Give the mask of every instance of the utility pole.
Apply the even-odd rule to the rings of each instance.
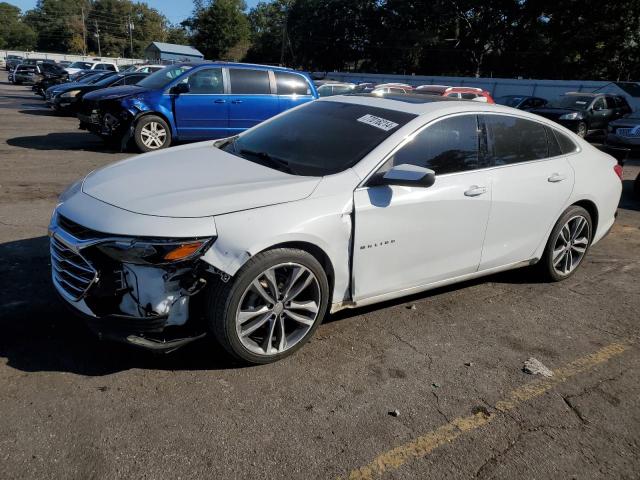
[[[132,32],[134,28],[134,24],[133,24],[131,16],[129,16],[129,21],[128,26],[129,26],[130,46],[130,58],[133,58],[133,49],[132,36]]]
[[[97,20],[94,20],[95,30],[95,36],[97,39],[99,52],[99,56],[101,59],[101,53],[100,38],[100,34]]]
[[[83,56],[86,56],[87,52],[86,30],[86,26],[84,13],[84,9],[82,6],[81,11],[82,18],[83,44]]]

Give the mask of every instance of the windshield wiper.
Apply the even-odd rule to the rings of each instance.
[[[288,162],[282,159],[272,156],[265,152],[254,151],[247,149],[241,149],[238,153],[241,155],[249,155],[259,159],[260,160],[267,163],[274,168],[278,170],[282,171],[286,173],[294,174],[293,170],[290,167]],[[234,146],[235,149],[235,143]]]

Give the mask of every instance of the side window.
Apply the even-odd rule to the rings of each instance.
[[[94,70],[104,70],[104,66],[101,64],[96,64],[94,68]]]
[[[488,153],[493,165],[499,166],[546,158],[548,153],[547,139],[544,125],[532,121],[510,116],[496,115],[484,115],[483,119],[486,126],[488,145]]]
[[[395,88],[391,87],[390,89],[389,87],[389,93],[405,93],[407,92],[403,89],[399,88]],[[345,89],[345,91],[348,91],[350,89]]]
[[[105,70],[112,71],[116,71],[116,69],[114,65],[112,64],[105,64],[104,67]]]
[[[476,94],[472,93],[461,93],[461,98],[464,99],[472,100],[476,98],[477,96]]]
[[[289,73],[275,72],[275,75],[278,95],[310,95],[311,91],[307,82],[302,76]]]
[[[268,72],[261,70],[239,69],[230,69],[229,72],[230,76],[231,90],[231,94],[271,94],[270,85]]]
[[[220,68],[207,68],[195,72],[188,77],[187,81],[189,85],[189,93],[194,94],[223,94],[224,92],[222,69]]]
[[[546,136],[547,134],[548,150],[548,156],[551,157],[559,156],[563,154],[560,145],[556,136],[553,131],[550,127],[545,126]]]
[[[479,168],[478,128],[476,115],[464,115],[441,120],[422,131],[412,140],[395,153],[386,166],[390,168],[395,165],[406,164],[417,165],[434,170],[437,175],[472,170]]]
[[[593,110],[602,110],[606,108],[604,98],[602,97],[600,97],[596,99],[593,104]]]
[[[576,151],[577,147],[575,143],[566,135],[554,129],[553,132],[557,140],[561,150],[563,154],[568,154]]]
[[[450,93],[446,95],[446,97],[459,98],[460,98],[460,94],[458,93]]]

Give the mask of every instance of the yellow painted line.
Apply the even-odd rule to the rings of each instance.
[[[439,447],[453,441],[465,433],[479,428],[491,422],[497,417],[497,413],[493,414],[479,412],[473,415],[455,418],[450,422],[414,440],[394,448],[377,456],[373,461],[366,465],[350,472],[346,478],[350,480],[370,480],[380,477],[385,473],[399,468],[413,459],[424,457]],[[496,404],[495,409],[499,412],[505,412],[513,409],[522,403],[542,395],[555,386],[578,374],[586,371],[622,353],[630,347],[630,343],[613,343],[593,353],[578,359],[554,371],[553,377],[545,378],[527,384],[512,391],[507,397]]]

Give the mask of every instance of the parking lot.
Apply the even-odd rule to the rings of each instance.
[[[3,71],[0,75],[0,469],[2,478],[268,478],[272,479],[383,478],[637,478],[640,467],[640,293],[640,200],[632,198],[632,181],[640,169],[640,161],[631,161],[625,168],[624,192],[617,222],[608,237],[591,250],[582,268],[569,280],[555,284],[538,283],[529,270],[517,270],[363,309],[343,312],[328,318],[305,348],[285,360],[266,366],[241,368],[228,360],[206,339],[163,357],[98,340],[58,302],[49,279],[47,224],[58,194],[72,181],[94,169],[131,155],[110,150],[96,137],[79,129],[76,118],[54,116],[28,87],[9,85]],[[523,361],[533,356],[555,372],[550,378],[523,373]]]

